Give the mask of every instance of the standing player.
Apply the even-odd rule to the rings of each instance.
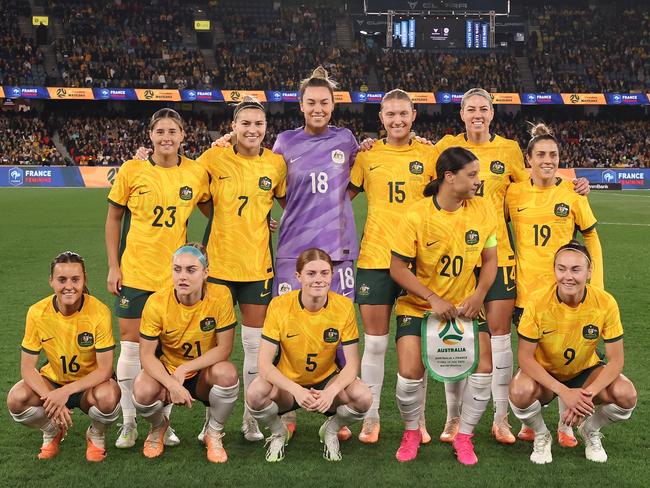
[[[149,126],[149,136],[154,148],[149,160],[130,160],[122,165],[108,197],[109,205],[105,231],[109,271],[107,283],[109,291],[117,296],[115,309],[119,321],[121,340],[121,350],[117,365],[117,376],[122,395],[121,400],[124,422],[115,446],[122,448],[133,447],[137,438],[135,411],[132,401],[133,378],[141,371],[138,338],[142,310],[147,299],[153,292],[171,284],[171,270],[168,264],[174,251],[186,241],[187,222],[196,204],[209,202],[208,174],[200,164],[179,155],[179,149],[184,137],[184,123],[178,112],[166,108],[158,111],[152,116]],[[179,441],[170,429],[166,439],[167,445],[176,445]]]
[[[266,457],[269,462],[281,461],[284,457],[284,449],[291,435],[278,414],[302,407],[309,411],[331,415],[320,428],[319,435],[324,447],[323,457],[329,461],[341,461],[341,455],[337,433],[341,427],[361,420],[371,403],[372,397],[368,387],[357,378],[359,369],[358,336],[354,307],[350,300],[330,291],[334,267],[331,259],[323,250],[312,248],[302,252],[296,261],[296,277],[302,288],[272,299],[264,325],[259,357],[259,374],[246,392],[246,400],[253,417],[271,429]],[[340,370],[335,359],[338,344],[342,345],[347,362]]]
[[[88,293],[84,259],[76,253],[66,251],[55,257],[50,267],[50,285],[55,293],[29,307],[21,356],[21,379],[8,393],[7,404],[12,417],[16,422],[43,431],[43,441],[38,459],[54,458],[59,452],[59,445],[67,430],[72,424],[71,409],[79,408],[92,419],[86,434],[86,460],[95,462],[102,461],[106,457],[105,434],[107,429],[119,416],[120,390],[113,376],[113,350],[115,345],[112,333],[110,309]],[[36,367],[40,351],[44,351],[48,362],[38,371]]]
[[[494,110],[490,94],[480,88],[472,88],[464,94],[461,103],[460,115],[467,132],[456,136],[446,135],[434,147],[438,155],[450,146],[464,147],[476,155],[481,165],[480,184],[476,196],[483,197],[491,204],[497,217],[498,269],[496,280],[485,298],[486,317],[490,329],[494,371],[491,390],[495,408],[492,432],[498,442],[506,444],[514,443],[515,439],[507,420],[508,388],[513,372],[513,357],[510,330],[516,295],[515,272],[515,257],[504,213],[504,202],[507,189],[512,182],[527,181],[529,177],[524,168],[523,155],[516,141],[510,140],[490,132],[490,124],[494,116]],[[465,382],[445,383],[447,407],[447,421],[439,439],[444,442],[451,442],[458,430],[462,393]],[[589,191],[588,182],[583,178],[576,182],[576,192],[586,195]]]
[[[602,251],[596,228],[596,220],[586,197],[576,194],[571,183],[555,176],[559,165],[559,151],[556,139],[544,124],[538,124],[531,129],[532,137],[525,152],[532,171],[530,179],[510,185],[506,197],[506,209],[513,224],[517,254],[517,294],[515,320],[516,325],[525,304],[534,290],[554,283],[553,276],[550,272],[555,253],[560,246],[570,240],[577,229],[582,233],[593,260],[592,284],[604,289]],[[577,444],[571,426],[560,422],[558,426],[558,439],[561,446],[574,448]],[[533,431],[523,428],[519,438],[534,440]]]
[[[531,461],[537,464],[552,463],[551,445],[552,437],[545,424],[542,415],[542,405],[550,402],[556,395],[564,399],[566,410],[561,420],[570,426],[582,422],[577,430],[585,443],[585,455],[588,460],[601,463],[607,461],[607,455],[602,445],[600,429],[615,422],[629,419],[636,405],[637,394],[633,384],[622,374],[624,362],[623,329],[617,303],[611,295],[600,288],[587,284],[591,274],[592,264],[588,249],[574,240],[559,248],[555,254],[554,267],[556,283],[539,288],[528,297],[518,329],[519,337],[518,361],[521,369],[514,377],[510,386],[510,400],[514,414],[534,430],[535,436]],[[601,337],[605,344],[606,365],[598,355],[596,349]]]
[[[390,318],[394,304],[402,288],[391,279],[389,270],[391,259],[391,238],[409,205],[423,198],[423,189],[435,175],[435,164],[432,147],[410,139],[410,132],[417,113],[407,92],[397,89],[384,94],[379,115],[388,137],[374,144],[370,150],[359,153],[351,173],[350,194],[353,199],[360,191],[365,191],[368,199],[368,210],[358,262],[356,296],[364,328],[364,350],[361,365],[361,378],[371,389],[373,396],[373,404],[365,419],[359,440],[365,443],[374,443],[378,441],[380,429],[379,414],[380,399],[384,375],[385,354],[388,344]],[[431,441],[425,425],[423,408],[420,426],[424,443]]]
[[[140,333],[141,354],[143,369],[134,381],[134,403],[138,412],[151,423],[151,429],[144,444],[144,456],[151,458],[160,456],[164,449],[164,437],[169,421],[164,411],[164,403],[191,406],[194,397],[209,405],[210,415],[204,439],[209,462],[222,463],[227,462],[227,455],[222,443],[224,424],[232,411],[238,395],[239,383],[235,367],[228,360],[232,350],[236,320],[230,294],[225,286],[208,284],[208,260],[203,247],[197,244],[186,244],[174,253],[172,269],[173,285],[156,292],[148,299],[143,311]],[[157,354],[158,343],[161,347],[161,355]]]
[[[408,293],[398,298],[396,307],[397,325],[396,335],[398,359],[398,373],[396,391],[397,403],[406,428],[396,456],[399,462],[415,460],[421,441],[421,434],[418,425],[424,399],[423,376],[425,372],[421,357],[421,329],[423,315],[429,310],[446,320],[462,315],[470,319],[479,317],[486,294],[492,285],[497,273],[497,222],[490,204],[483,199],[473,197],[480,188],[479,163],[476,157],[465,148],[453,147],[441,152],[436,164],[436,178],[426,186],[425,198],[411,204],[394,235],[390,273],[392,279]],[[482,318],[478,336],[480,358],[476,372],[469,376],[463,396],[459,431],[452,442],[459,462],[466,465],[477,464],[471,437],[489,401],[492,376],[492,367],[489,331]],[[474,272],[480,261],[482,265],[477,278]],[[410,264],[416,271],[415,275],[409,268]]]

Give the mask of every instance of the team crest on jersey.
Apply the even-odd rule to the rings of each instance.
[[[470,230],[466,232],[465,237],[466,244],[471,245],[477,245],[480,239],[478,231],[474,230]]]
[[[556,216],[561,217],[567,217],[569,214],[570,209],[569,205],[568,205],[564,203],[560,203],[555,205],[554,212]]]
[[[339,341],[339,332],[337,329],[333,328],[329,328],[325,330],[323,334],[323,338],[324,342],[329,343],[335,343]]]
[[[193,191],[191,187],[188,186],[184,186],[180,188],[179,192],[179,196],[181,200],[188,201],[192,199],[193,195]]]
[[[125,309],[129,308],[130,302],[130,301],[127,297],[123,296],[121,296],[119,301],[119,305],[118,306],[123,309]]]
[[[424,164],[418,161],[413,161],[409,163],[409,170],[412,174],[416,174],[417,175],[423,174],[424,168]]]
[[[77,338],[78,345],[82,347],[88,347],[93,345],[94,343],[94,337],[92,333],[88,332],[84,332],[80,334],[79,334]]]
[[[278,295],[282,295],[288,293],[292,291],[292,285],[286,282],[283,282],[278,285]]]
[[[398,327],[407,327],[411,324],[412,318],[413,317],[407,316],[401,316],[399,319],[398,323]]]
[[[591,340],[598,339],[599,335],[599,329],[596,325],[590,324],[585,326],[584,326],[582,330],[582,334],[585,339]]]
[[[490,171],[495,174],[504,174],[505,170],[505,164],[500,161],[496,160],[491,162],[490,167]]]
[[[216,328],[216,322],[215,318],[211,317],[205,317],[200,323],[200,328],[203,332],[207,332]]]
[[[337,164],[344,164],[345,162],[345,154],[342,150],[338,149],[336,149],[332,151],[331,156],[333,162]]]
[[[271,189],[272,187],[272,181],[268,176],[264,176],[259,178],[259,180],[258,184],[260,189],[267,191]]]
[[[370,287],[366,284],[364,283],[360,285],[359,290],[358,292],[359,296],[368,296],[370,292]]]

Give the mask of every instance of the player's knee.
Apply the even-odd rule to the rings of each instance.
[[[143,374],[139,374],[136,378],[133,385],[133,397],[138,404],[148,405],[155,401],[159,393],[159,388],[156,388],[157,382],[153,381],[149,378],[144,376]]]
[[[510,382],[509,393],[509,398],[512,403],[519,408],[525,408],[534,402],[536,390],[537,390],[536,385],[533,381],[527,378],[522,378],[521,376],[517,376]]]
[[[368,386],[364,383],[358,381],[353,392],[354,396],[351,395],[352,403],[355,410],[361,413],[366,412],[370,409],[373,400],[372,398],[372,394]]]
[[[628,409],[635,407],[637,402],[637,392],[633,383],[628,379],[622,376],[614,383],[612,393],[614,398],[614,402],[619,406],[623,408]]]
[[[13,413],[22,413],[28,405],[30,399],[33,395],[33,392],[22,382],[15,384],[8,393],[6,401],[9,411]]]
[[[264,408],[268,402],[270,391],[270,389],[266,387],[265,382],[262,378],[258,376],[251,383],[245,393],[246,402],[251,409],[256,410],[260,410]]]
[[[414,380],[418,380],[422,378],[424,374],[424,367],[421,361],[414,361],[410,364],[400,364],[399,368],[399,375],[406,379]]]
[[[93,388],[94,405],[103,413],[109,413],[113,411],[119,402],[121,394],[120,389],[114,381],[107,381]]]
[[[210,367],[210,375],[213,381],[213,384],[222,387],[231,387],[237,384],[239,380],[237,371],[233,364],[227,361],[222,361]]]

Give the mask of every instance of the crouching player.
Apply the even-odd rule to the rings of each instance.
[[[353,303],[348,299],[330,291],[334,264],[329,255],[320,249],[312,248],[302,252],[296,262],[296,277],[302,288],[275,298],[271,301],[263,327],[258,363],[259,374],[246,391],[247,405],[254,418],[270,429],[271,435],[267,440],[266,460],[270,462],[281,461],[284,457],[284,449],[290,438],[290,432],[281,420],[280,415],[301,407],[312,412],[319,412],[330,416],[320,428],[319,435],[324,447],[323,457],[329,461],[341,461],[341,455],[337,433],[341,427],[362,420],[373,400],[369,388],[357,378],[360,364],[358,349],[358,332]],[[343,347],[346,363],[341,370],[337,367],[336,356],[339,343]]]
[[[552,287],[535,292],[526,304],[518,329],[520,339],[518,357],[520,369],[510,384],[510,400],[513,411],[519,419],[534,430],[535,436],[531,461],[537,464],[552,463],[551,445],[552,438],[542,417],[541,408],[557,395],[563,400],[567,407],[561,421],[568,425],[579,425],[578,432],[584,441],[586,459],[596,462],[605,462],[608,456],[602,446],[600,429],[615,422],[629,419],[636,405],[637,395],[634,384],[622,374],[624,361],[623,330],[616,301],[608,292],[586,283],[591,276],[592,264],[588,249],[575,240],[559,248],[555,255],[554,267],[556,282]],[[605,341],[606,364],[599,358],[596,348],[601,338]]]
[[[209,409],[208,428],[204,439],[207,449],[207,457],[210,462],[221,463],[228,461],[222,442],[224,424],[232,411],[238,395],[239,383],[235,367],[228,360],[232,350],[236,320],[230,294],[226,287],[207,283],[208,265],[205,249],[199,243],[181,246],[174,254],[172,271],[173,285],[151,295],[144,308],[140,332],[140,357],[143,369],[134,382],[134,404],[138,413],[152,424],[144,446],[144,455],[149,458],[159,457],[164,451],[164,437],[169,421],[162,408],[169,403],[191,407],[194,398],[201,400]],[[156,350],[160,342],[161,352],[158,358]]]
[[[7,404],[14,421],[43,431],[43,441],[38,459],[54,458],[59,452],[59,445],[68,428],[72,426],[71,409],[77,407],[90,416],[92,422],[86,433],[86,460],[96,462],[105,459],[105,434],[108,426],[116,420],[120,413],[120,390],[113,377],[113,351],[115,344],[112,332],[110,310],[101,302],[88,294],[84,260],[76,253],[66,251],[55,257],[51,264],[50,285],[55,293],[31,306],[27,314],[20,365],[22,380],[13,386],[7,397]],[[36,365],[41,351],[45,352],[48,362],[37,372]]]

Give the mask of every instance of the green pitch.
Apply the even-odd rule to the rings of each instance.
[[[61,454],[51,461],[38,461],[35,456],[41,443],[40,432],[14,424],[4,406],[0,411],[0,487],[45,486],[50,487],[117,486],[137,487],[214,486],[348,486],[598,486],[605,482],[621,487],[648,486],[650,443],[648,353],[650,349],[648,283],[650,268],[650,192],[593,192],[589,200],[600,223],[598,229],[604,250],[607,288],[618,299],[625,328],[626,372],[639,391],[639,405],[631,420],[606,429],[604,443],[610,459],[604,466],[585,461],[582,445],[572,450],[553,445],[554,462],[550,465],[536,466],[529,462],[530,445],[520,442],[508,447],[499,445],[490,437],[491,411],[486,412],[476,432],[475,445],[480,464],[469,468],[458,465],[450,447],[435,440],[443,425],[445,413],[442,386],[429,379],[426,420],[434,442],[421,448],[418,460],[403,465],[393,457],[401,439],[402,425],[394,398],[396,363],[393,341],[389,348],[382,402],[382,429],[379,444],[365,447],[354,438],[342,446],[343,462],[329,463],[322,459],[317,430],[324,417],[299,411],[298,433],[289,446],[285,461],[276,465],[265,463],[263,443],[248,444],[239,433],[243,397],[229,421],[224,441],[230,459],[226,465],[210,465],[196,436],[202,426],[204,411],[200,402],[191,409],[174,408],[171,422],[182,440],[181,446],[167,449],[161,459],[147,461],[140,452],[147,429],[145,422],[139,424],[140,438],[134,450],[115,450],[116,426],[108,434],[108,458],[97,466],[86,462],[84,433],[89,419],[77,410],[73,416],[75,423],[62,446]],[[112,299],[105,289],[106,267],[103,230],[107,190],[1,189],[0,194],[0,258],[2,265],[0,368],[0,393],[4,397],[20,376],[19,361],[25,314],[28,306],[50,293],[47,281],[50,259],[62,250],[75,250],[86,258],[90,291],[112,307]],[[200,240],[206,220],[198,214],[192,218],[189,239]],[[355,204],[360,233],[365,215],[365,203],[361,197]],[[555,402],[544,413],[550,428],[558,421]],[[241,366],[241,344],[237,337],[233,361]],[[511,414],[514,430],[520,426]]]

